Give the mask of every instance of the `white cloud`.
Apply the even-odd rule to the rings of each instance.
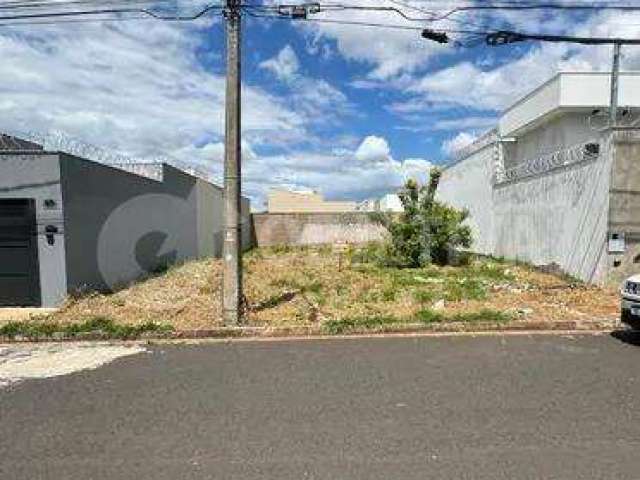
[[[493,68],[488,68],[481,62],[464,61],[449,67],[415,78],[408,90],[418,95],[413,102],[399,103],[394,109],[401,113],[412,110],[412,104],[426,106],[442,102],[482,110],[501,110],[560,71],[572,70],[585,71],[608,71],[611,67],[611,46],[603,46],[541,43],[536,45],[518,58]],[[640,34],[640,12],[607,12],[591,16],[584,22],[569,21],[566,15],[553,22],[542,22],[545,31],[554,31],[583,36],[616,36],[635,38]],[[640,52],[633,48],[627,48],[623,68],[640,68]],[[501,49],[518,47],[506,46]]]
[[[433,164],[427,160],[420,158],[407,158],[402,163],[401,169],[404,181],[411,179],[415,179],[424,182],[427,180],[430,170],[433,168]]]
[[[437,54],[445,54],[452,51],[444,46],[422,39],[418,30],[382,29],[356,25],[342,24],[305,22],[302,28],[312,38],[307,42],[315,48],[324,40],[335,41],[337,51],[347,60],[361,63],[370,67],[367,77],[371,80],[386,81],[405,72],[412,72],[426,65]],[[388,11],[370,11],[342,10],[339,16],[339,21],[389,24],[415,28],[417,24],[407,20],[395,13]],[[335,11],[312,15],[314,19],[331,21],[336,19]],[[397,3],[389,0],[379,0],[374,2],[376,7],[398,7]],[[370,0],[354,0],[349,2],[349,6],[372,6]]]
[[[0,54],[3,59],[0,81],[4,86],[0,106],[0,131],[39,131],[60,130],[86,142],[134,156],[170,155],[222,177],[225,78],[202,66],[198,53],[209,36],[209,24],[173,24],[158,22],[124,22],[111,24],[77,24],[72,30],[67,26],[28,27],[5,29],[0,32]],[[292,148],[303,142],[320,143],[311,133],[315,124],[324,126],[328,120],[338,125],[340,116],[349,112],[350,106],[345,95],[327,82],[298,74],[294,76],[291,94],[279,98],[256,86],[243,85],[243,156],[245,160],[245,192],[258,199],[272,182],[278,182],[278,172],[255,152],[261,146]],[[334,145],[343,146],[339,137]],[[329,148],[325,137],[323,147]]]
[[[422,132],[445,131],[451,131],[471,129],[478,130],[487,130],[496,126],[497,120],[496,116],[473,116],[449,119],[429,120],[425,120],[425,116],[416,115],[406,116],[402,117],[412,122],[411,123],[395,127],[399,130],[403,130],[417,133]]]
[[[2,96],[12,101],[0,103],[0,129],[45,131],[58,129],[92,143],[137,155],[170,154],[205,137],[215,138],[223,135],[225,82],[222,76],[209,73],[201,65],[196,55],[205,31],[201,28],[154,22],[125,22],[116,24],[79,24],[72,29],[67,26],[7,28],[0,33],[0,54],[3,59],[3,67],[0,71],[0,81],[4,87]],[[243,90],[245,107],[243,114],[245,131],[292,131],[303,134],[309,121],[303,114],[285,107],[281,101],[259,88],[247,86]]]
[[[337,148],[330,152],[324,144],[317,150],[300,150],[285,154],[262,156],[255,152],[249,142],[243,142],[243,192],[254,200],[254,207],[260,207],[269,188],[276,187],[315,190],[321,190],[328,198],[361,200],[366,198],[377,197],[398,190],[410,177],[425,182],[433,163],[421,158],[410,158],[400,161],[393,159],[386,138],[369,136],[361,140],[355,148],[345,147]],[[178,153],[181,158],[189,158],[191,162],[202,169],[206,169],[219,178],[222,176],[222,160],[224,153],[224,145],[219,142],[213,142],[199,147],[187,146]]]
[[[321,79],[315,79],[308,77],[301,77],[294,84],[290,94],[290,98],[293,105],[308,118],[318,121],[323,118],[325,122],[332,122],[336,127],[343,117],[354,114],[355,110],[344,93],[326,81]]]
[[[262,156],[256,153],[248,142],[243,143],[243,191],[253,199],[255,209],[261,207],[266,193],[270,188],[276,187],[303,190],[321,190],[329,199],[345,199],[362,200],[366,198],[379,197],[387,193],[397,191],[410,177],[425,182],[433,165],[428,160],[420,158],[409,158],[399,161],[393,158],[387,141],[384,137],[368,136],[351,146],[352,140],[348,139],[343,146],[332,151],[322,144],[317,150],[300,150],[285,154]],[[210,143],[199,148],[192,146],[183,149],[180,156],[190,158],[197,166],[208,169],[221,178],[224,148],[222,143]]]
[[[323,79],[312,78],[303,73],[296,52],[290,45],[286,45],[276,56],[261,63],[260,67],[269,70],[280,80],[286,83],[289,89],[287,94],[290,104],[308,120],[317,120],[324,117],[325,121],[338,124],[342,116],[353,114],[353,110],[346,96],[338,89]]]
[[[482,70],[468,60],[424,77],[416,82],[411,88],[413,92],[423,94],[427,100],[435,102],[442,101],[472,108],[488,110],[502,110],[519,97],[545,81],[553,75],[563,63],[563,59],[570,48],[562,44],[547,44],[530,51],[521,58],[492,70]]]
[[[289,82],[294,80],[300,68],[300,64],[297,56],[294,50],[290,45],[286,45],[276,56],[259,64],[259,67],[270,71],[279,79],[286,82]]]
[[[458,152],[472,143],[478,138],[474,135],[467,132],[459,132],[456,136],[444,141],[442,146],[442,150],[446,155],[451,156]]]
[[[388,161],[391,159],[390,152],[390,148],[385,138],[374,136],[368,136],[363,141],[355,152],[355,156],[360,162],[367,163],[379,163]]]

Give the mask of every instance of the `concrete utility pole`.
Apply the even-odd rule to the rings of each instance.
[[[226,110],[224,177],[224,236],[223,259],[223,318],[225,325],[232,326],[238,325],[241,321],[242,281],[241,214],[241,69],[241,23],[240,0],[226,0],[225,16],[226,20],[227,46]]]
[[[610,115],[610,127],[614,129],[617,125],[619,93],[619,77],[620,71],[621,43],[614,43],[613,64],[612,68],[611,81]]]

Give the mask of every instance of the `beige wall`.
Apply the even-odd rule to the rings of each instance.
[[[347,201],[325,201],[322,195],[314,192],[304,193],[281,190],[274,190],[268,193],[268,209],[269,213],[330,213],[351,212],[356,210],[356,203]]]
[[[383,240],[387,234],[387,230],[373,220],[367,212],[339,213],[271,213],[253,214],[253,221],[257,246],[290,245],[307,245],[343,243],[357,244]]]
[[[630,275],[640,273],[640,134],[634,129],[629,131],[619,131],[615,133],[615,158],[611,176],[608,231],[612,233],[623,233],[625,237],[626,251],[622,254],[613,253],[608,256],[609,283],[615,285]]]

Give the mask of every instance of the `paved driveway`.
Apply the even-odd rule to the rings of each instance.
[[[535,336],[362,339],[255,343],[223,343],[195,346],[162,346],[117,360],[101,368],[43,380],[29,380],[0,390],[0,477],[4,479],[275,479],[369,479],[639,479],[640,471],[640,347],[605,335],[572,337]]]

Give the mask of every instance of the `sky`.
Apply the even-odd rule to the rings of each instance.
[[[446,163],[453,153],[493,126],[502,110],[559,71],[603,71],[611,67],[611,47],[531,43],[489,47],[463,34],[451,33],[451,44],[442,45],[422,39],[419,31],[247,17],[243,18],[243,111],[243,193],[251,198],[254,210],[262,209],[268,189],[320,190],[328,199],[364,200],[395,191],[409,178],[425,179],[431,166]],[[225,40],[222,19],[215,15],[191,23],[146,20],[38,25],[0,26],[0,131],[61,132],[95,145],[136,157],[153,158],[169,155],[221,179],[224,152]],[[520,31],[591,36],[639,36],[640,12],[600,11],[470,11],[451,16],[452,20],[427,23],[410,22],[391,12],[349,11],[320,13],[312,18],[371,22],[459,30],[516,29]],[[408,7],[441,11],[460,2],[445,0],[404,0],[406,14],[424,15]],[[623,69],[640,69],[640,47],[624,47]],[[177,7],[181,13],[195,12],[204,4],[202,0],[179,0]],[[396,0],[349,0],[349,5],[399,6]]]

